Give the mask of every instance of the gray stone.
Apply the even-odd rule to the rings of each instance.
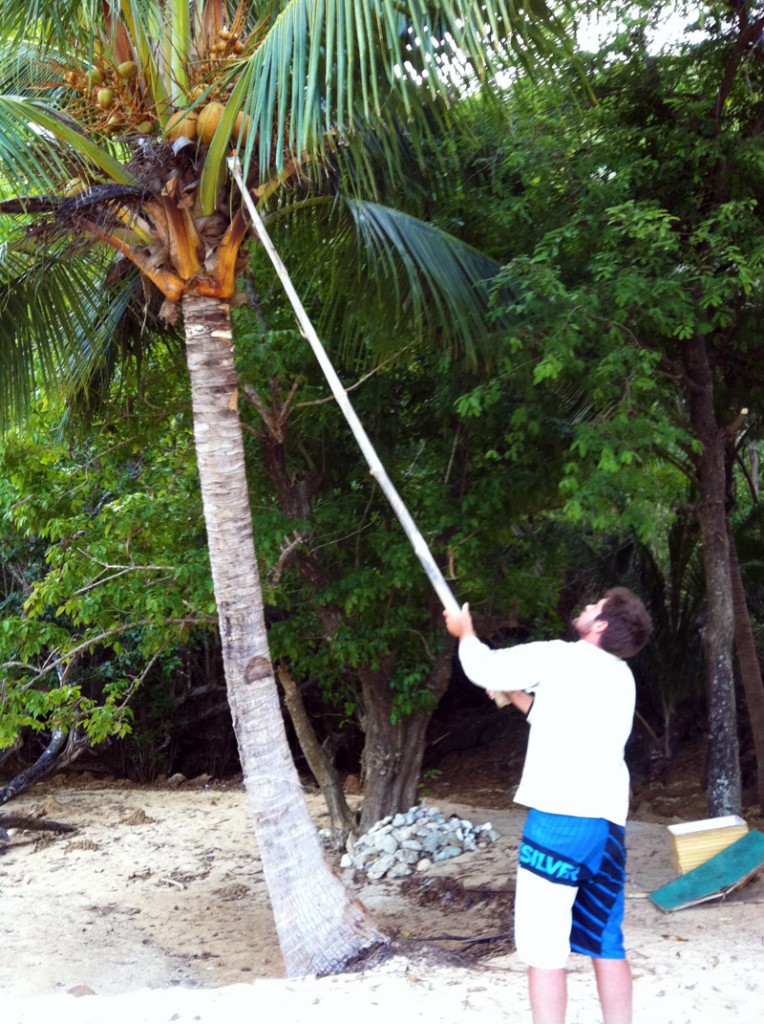
[[[454,815],[447,817],[436,808],[421,804],[410,808],[407,812],[389,816],[374,824],[366,834],[347,844],[348,852],[339,864],[343,868],[353,867],[366,872],[370,879],[401,877],[409,873],[413,864],[421,872],[431,867],[434,860],[442,861],[485,846],[499,838],[490,823],[476,826],[470,821]]]
[[[447,846],[433,855],[433,860],[437,862],[452,858],[461,855],[462,851],[461,847],[450,845],[452,846]]]
[[[384,854],[375,861],[369,868],[367,872],[368,878],[374,880],[381,879],[390,869],[396,863],[394,856],[390,854]]]
[[[395,837],[388,833],[377,833],[374,838],[374,847],[381,852],[388,854],[392,854],[398,849],[399,844]]]
[[[422,842],[422,850],[428,853],[434,853],[445,845],[447,844],[448,838],[437,832],[433,832],[425,836]]]
[[[394,879],[411,875],[413,870],[411,866],[404,862],[399,862],[387,871],[387,878]]]

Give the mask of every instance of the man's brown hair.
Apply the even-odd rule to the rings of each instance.
[[[640,598],[626,587],[616,587],[606,591],[604,595],[605,601],[598,619],[607,621],[609,627],[601,634],[600,645],[602,649],[623,659],[633,657],[647,644],[652,632],[652,624],[648,613]]]

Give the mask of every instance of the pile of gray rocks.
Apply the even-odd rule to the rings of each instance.
[[[434,864],[495,842],[499,836],[490,823],[475,825],[470,821],[453,815],[447,816],[439,810],[422,803],[402,813],[387,817],[378,822],[363,836],[348,841],[348,850],[340,861],[340,868],[364,872],[370,880],[402,878],[416,872],[424,872]]]

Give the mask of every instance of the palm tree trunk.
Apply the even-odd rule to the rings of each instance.
[[[265,877],[287,974],[330,973],[364,950],[384,940],[363,905],[350,896],[326,864],[288,746],[269,652],[251,522],[242,433],[237,404],[237,382],[229,307],[219,300],[187,295],[183,299],[188,369],[190,374],[196,451],[228,694],[249,803],[252,809]]]

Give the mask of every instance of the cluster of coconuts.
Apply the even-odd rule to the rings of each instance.
[[[241,34],[231,29],[222,28],[217,31],[217,40],[209,46],[210,55],[220,58],[228,56],[233,56],[241,54],[245,48],[245,44],[240,37]]]
[[[74,90],[83,94],[90,102],[98,114],[107,119],[103,130],[108,131],[122,127],[133,114],[134,94],[131,84],[136,78],[138,73],[138,64],[129,59],[112,68],[106,69],[94,66],[85,71],[75,70],[66,72],[63,76],[65,82]],[[140,124],[135,126],[136,130],[145,134],[152,130],[153,122],[144,119]]]
[[[198,109],[192,108],[179,110],[170,117],[165,128],[165,134],[170,142],[176,142],[181,136],[205,146],[209,146],[225,111],[225,104],[217,100],[211,100]],[[250,117],[240,110],[235,120],[231,137],[234,142],[243,146],[249,129]],[[190,99],[192,103],[198,100],[200,96],[192,92]]]
[[[64,73],[63,79],[73,90],[82,93],[97,116],[98,127],[108,133],[130,126],[133,131],[146,136],[153,131],[155,122],[147,117],[140,93],[132,84],[137,77],[139,69],[136,62],[128,60],[115,67],[93,66],[86,70],[71,70]],[[201,86],[195,86],[188,95],[189,108],[179,110],[170,117],[163,133],[172,143],[182,136],[205,145],[209,145],[225,109],[224,104],[213,98],[197,109],[207,90]],[[208,71],[221,62],[236,62],[247,47],[240,33],[232,29],[221,28],[208,48],[211,65],[206,66]],[[240,112],[236,119],[231,138],[243,146],[249,127],[249,117]]]
[[[210,144],[225,110],[225,103],[217,99],[208,98],[207,102],[200,106],[207,90],[198,84],[189,93],[189,107],[177,110],[168,120],[164,133],[170,142],[174,142],[183,137],[206,146]],[[241,33],[232,29],[222,28],[217,31],[217,39],[208,46],[208,56],[215,62],[236,62],[247,46],[241,37]],[[236,118],[231,136],[232,140],[243,145],[249,128],[249,117],[240,111]]]

